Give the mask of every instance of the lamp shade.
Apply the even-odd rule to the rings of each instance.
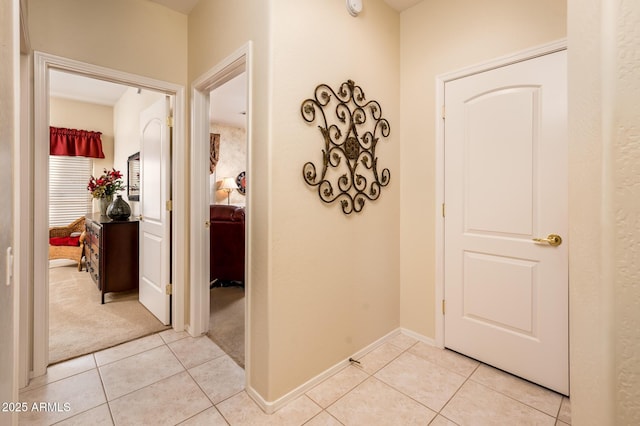
[[[238,189],[237,185],[234,178],[230,177],[225,177],[221,182],[221,183],[218,189],[220,190],[224,190],[228,192],[230,192],[235,189]]]

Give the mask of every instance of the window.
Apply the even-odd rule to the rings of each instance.
[[[92,211],[92,198],[86,186],[92,173],[93,164],[90,158],[81,157],[49,156],[49,226],[64,226],[85,215]]]

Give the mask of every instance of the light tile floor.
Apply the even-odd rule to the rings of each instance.
[[[271,415],[265,414],[244,390],[244,371],[207,337],[192,338],[185,333],[169,330],[49,367],[47,375],[34,380],[19,394],[28,409],[19,417],[21,425],[228,425],[304,425],[311,426],[356,425],[554,425],[563,426],[571,423],[569,400],[565,397],[450,351],[438,349],[401,334],[362,357],[359,364],[351,364]]]

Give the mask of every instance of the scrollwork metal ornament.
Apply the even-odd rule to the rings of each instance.
[[[317,120],[324,145],[322,151],[322,166],[318,167],[312,162],[305,163],[302,170],[304,181],[309,185],[317,188],[320,199],[327,204],[339,200],[344,214],[361,213],[366,200],[375,200],[380,197],[381,189],[390,183],[390,171],[386,167],[379,173],[376,149],[381,137],[386,138],[390,133],[390,126],[388,121],[382,117],[380,104],[375,100],[367,101],[363,90],[351,80],[347,80],[335,91],[326,84],[321,84],[316,87],[313,97],[303,101],[301,107],[302,118],[309,124]]]

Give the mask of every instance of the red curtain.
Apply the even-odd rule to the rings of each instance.
[[[62,128],[50,127],[50,155],[67,156],[79,156],[95,158],[105,158],[102,148],[101,136],[101,132],[97,132]]]

